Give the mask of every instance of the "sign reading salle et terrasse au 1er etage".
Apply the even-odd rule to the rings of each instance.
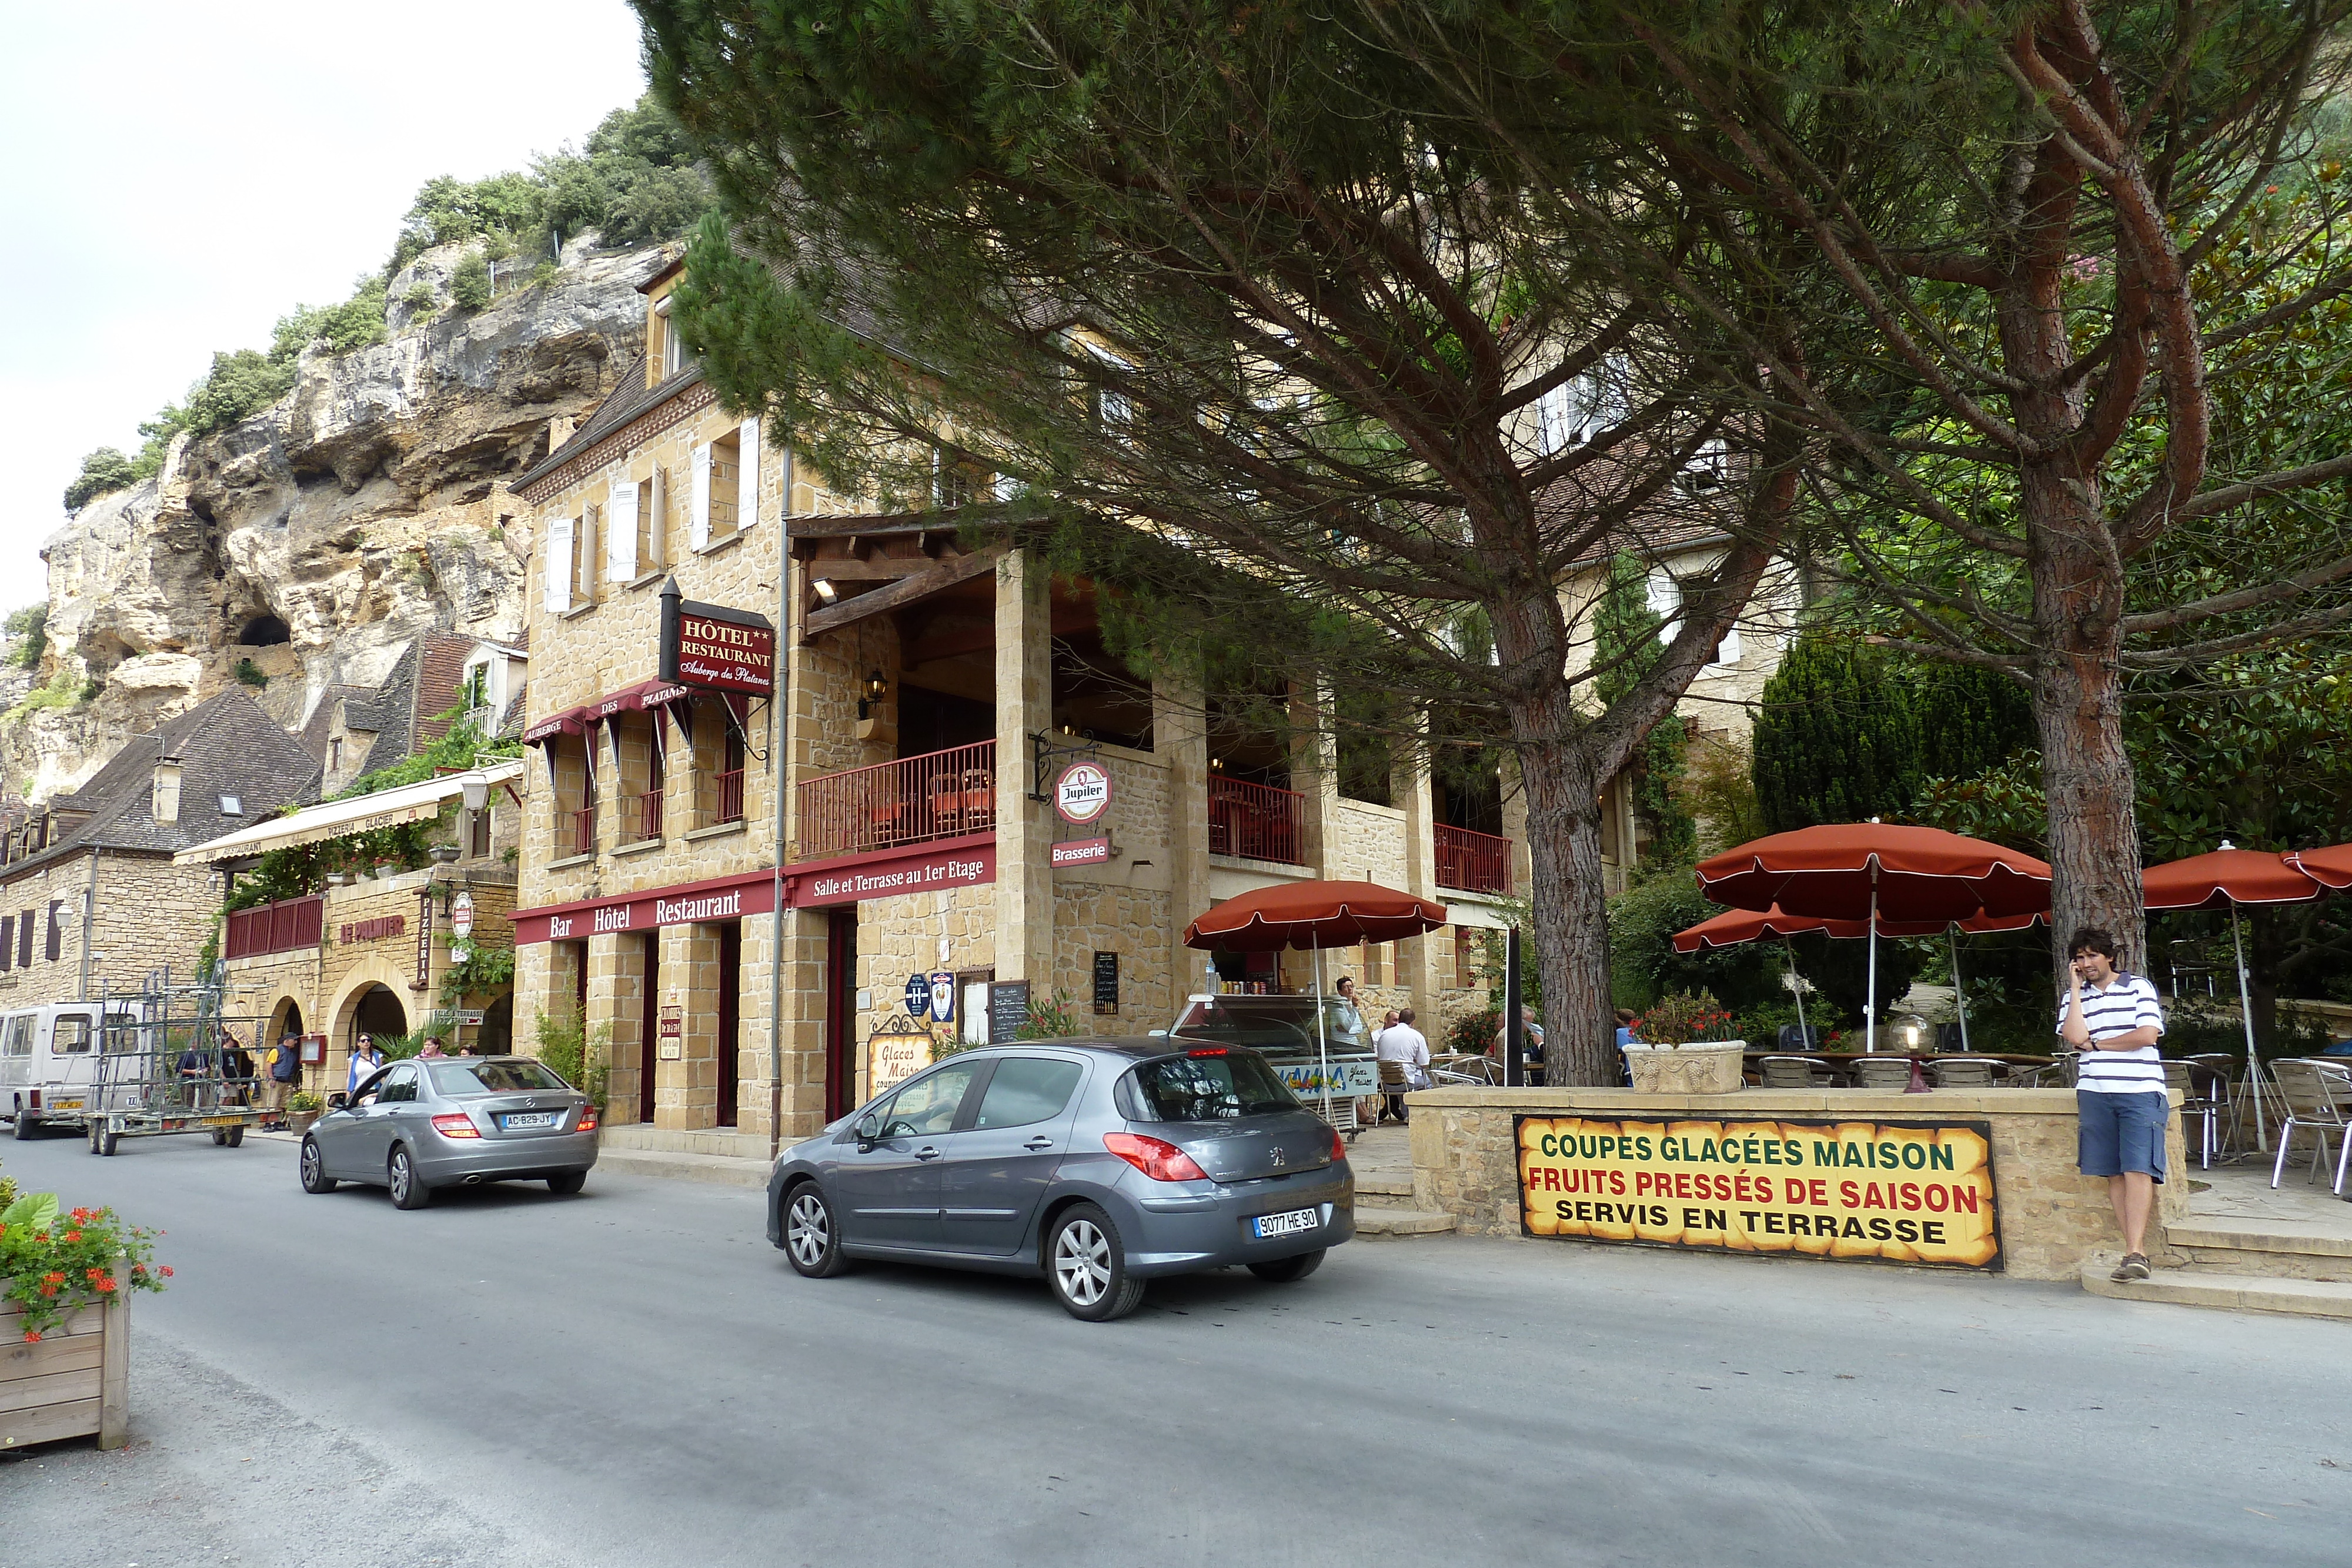
[[[751,612],[684,600],[672,579],[661,593],[660,678],[680,685],[760,696],[772,696],[775,682],[775,632],[767,618]]]

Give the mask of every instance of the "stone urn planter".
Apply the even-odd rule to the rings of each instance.
[[[319,1120],[322,1113],[319,1111],[288,1111],[285,1114],[285,1121],[289,1130],[297,1135],[304,1134]]]
[[[34,1343],[26,1342],[21,1316],[13,1305],[0,1309],[0,1450],[95,1434],[102,1449],[119,1448],[127,1442],[128,1281],[121,1263],[115,1264],[117,1289],[109,1301],[84,1306]]]
[[[1661,1093],[1717,1094],[1736,1092],[1742,1087],[1744,1040],[1690,1041],[1680,1045],[1631,1044],[1624,1049],[1635,1091]]]
[[[429,852],[432,860],[436,864],[446,866],[455,864],[460,857],[461,852],[459,845],[452,843],[440,843],[432,845]]]

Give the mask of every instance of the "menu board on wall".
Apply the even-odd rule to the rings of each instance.
[[[1028,1023],[1030,986],[1025,980],[991,982],[989,996],[989,1044],[1013,1043]]]
[[[1119,998],[1119,954],[1097,951],[1093,954],[1093,1012],[1099,1016],[1114,1016],[1118,1013]]]

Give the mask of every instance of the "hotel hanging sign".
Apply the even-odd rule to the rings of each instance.
[[[761,696],[772,696],[775,686],[775,632],[767,618],[747,611],[682,600],[673,579],[661,594],[660,680],[683,686]]]
[[[1602,1120],[1569,1116],[1515,1117],[1523,1235],[2000,1270],[2002,1266],[1988,1124],[1807,1120]]]

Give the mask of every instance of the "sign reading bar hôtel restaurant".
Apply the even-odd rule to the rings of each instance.
[[[2002,1268],[1988,1124],[1979,1122],[1736,1121],[1714,1120],[1605,1121],[1572,1116],[1515,1117],[1524,1235],[1992,1270]]]
[[[660,678],[682,686],[772,697],[775,685],[775,632],[769,620],[751,612],[682,600],[672,580],[661,594]]]

